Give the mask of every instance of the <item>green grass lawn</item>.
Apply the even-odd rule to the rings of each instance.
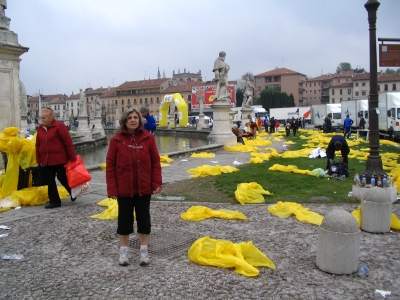
[[[290,159],[286,158],[273,158],[268,161],[265,161],[261,164],[247,164],[240,167],[240,171],[219,176],[213,178],[213,182],[218,190],[222,191],[234,199],[234,193],[239,183],[248,182],[257,182],[266,190],[274,194],[271,196],[264,196],[267,203],[275,203],[278,201],[291,201],[301,203],[357,203],[360,202],[348,196],[348,194],[352,189],[354,173],[364,173],[366,166],[366,161],[361,161],[354,159],[349,159],[349,177],[342,181],[336,179],[318,178],[313,176],[267,170],[274,164],[289,165],[294,165],[301,169],[305,169],[312,170],[318,168],[326,169],[326,158],[294,158]],[[395,146],[387,145],[382,145],[380,148],[381,153],[389,152],[400,154],[400,148]],[[286,140],[294,140],[296,144],[290,146],[290,150],[297,150],[304,147],[300,145],[306,142],[299,138],[285,137]],[[367,142],[354,147],[360,149],[369,147],[369,143]]]

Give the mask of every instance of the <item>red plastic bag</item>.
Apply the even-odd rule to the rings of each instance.
[[[68,162],[65,166],[66,170],[66,174],[68,181],[69,186],[71,189],[88,182],[92,179],[91,176],[85,167],[83,161],[82,157],[79,155],[76,156],[76,161],[72,161]]]

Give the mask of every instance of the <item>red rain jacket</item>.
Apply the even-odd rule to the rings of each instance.
[[[51,124],[47,129],[41,123],[39,126],[37,131],[36,140],[36,161],[44,166],[51,166],[56,165],[65,164],[69,161],[76,161],[75,155],[74,146],[70,135],[67,127],[65,124],[54,119]]]
[[[160,158],[154,136],[148,131],[139,128],[134,135],[129,134],[126,129],[123,129],[111,138],[106,159],[106,179],[108,196],[131,197],[135,194],[144,195],[151,195],[157,187],[162,187],[162,180]]]

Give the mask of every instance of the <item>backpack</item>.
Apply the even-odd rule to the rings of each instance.
[[[336,174],[338,177],[343,175],[347,177],[348,177],[349,173],[348,172],[348,168],[346,163],[332,163],[328,171],[328,174],[332,176],[332,175]]]

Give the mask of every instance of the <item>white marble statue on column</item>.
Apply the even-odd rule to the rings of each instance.
[[[175,106],[175,101],[173,98],[171,102],[170,101],[169,114],[169,118],[172,118],[174,121],[175,115],[175,110],[176,104]]]
[[[9,30],[9,26],[11,19],[6,16],[5,13],[5,9],[7,9],[7,1],[5,0],[0,0],[0,29],[7,30]]]
[[[213,80],[216,84],[215,94],[214,101],[222,100],[226,100],[231,98],[231,94],[227,88],[228,86],[228,73],[230,68],[228,64],[225,63],[226,52],[222,51],[219,53],[219,57],[215,60],[214,65],[213,71],[215,75],[214,79]]]
[[[250,107],[252,102],[253,96],[253,91],[255,88],[252,84],[249,79],[249,76],[246,76],[245,87],[243,91],[244,101],[242,107]]]
[[[27,99],[26,90],[24,84],[19,79],[20,98],[20,110],[21,116],[26,116],[27,114]]]
[[[120,115],[119,112],[118,107],[116,107],[115,112],[115,117],[114,128],[118,128],[119,126]]]
[[[87,105],[84,91],[81,89],[80,90],[79,110],[79,115],[82,116],[87,116]]]
[[[101,115],[101,111],[100,98],[97,94],[97,96],[95,100],[94,110],[95,114],[94,113],[95,117],[100,117]]]

